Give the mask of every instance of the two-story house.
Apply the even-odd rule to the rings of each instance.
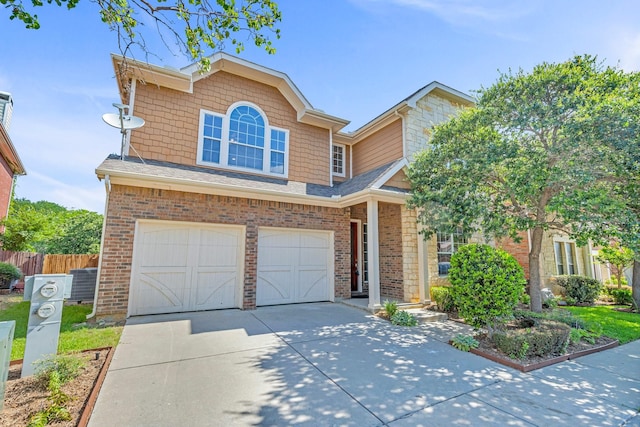
[[[457,240],[454,236],[439,236],[425,243],[418,233],[415,212],[406,208],[408,188],[403,170],[414,153],[424,147],[433,125],[449,118],[460,108],[472,105],[471,97],[434,81],[352,133],[342,131],[348,121],[313,108],[287,75],[220,52],[211,58],[211,71],[201,75],[195,65],[177,70],[112,57],[122,102],[130,106],[129,113],[144,119],[147,124],[131,133],[121,156],[110,156],[95,171],[104,182],[107,194],[104,229],[95,308],[98,317],[120,318],[133,315],[228,308],[249,309],[264,305],[339,300],[368,294],[371,309],[387,298],[416,303],[429,299],[428,283],[440,276]]]

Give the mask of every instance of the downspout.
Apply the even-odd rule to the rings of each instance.
[[[329,173],[330,181],[330,187],[333,187],[333,133],[331,128],[330,127],[329,132],[330,147],[329,154],[329,163],[330,175]]]
[[[92,318],[96,315],[98,298],[99,286],[100,281],[102,264],[106,225],[107,215],[109,202],[109,198],[111,190],[110,176],[107,174],[105,177],[105,187],[106,193],[104,213],[100,248],[100,252],[95,288],[94,295],[93,308],[90,314],[86,315],[86,319]]]
[[[12,182],[11,191],[9,195],[9,200],[7,206],[7,211],[4,219],[8,218],[10,210],[14,195],[16,183],[17,181],[17,175],[14,174],[12,177]]]

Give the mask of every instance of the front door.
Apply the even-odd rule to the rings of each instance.
[[[358,222],[350,222],[351,248],[351,254],[350,258],[351,266],[351,292],[359,292],[359,277],[360,273],[358,269],[358,255],[359,251],[358,238]]]

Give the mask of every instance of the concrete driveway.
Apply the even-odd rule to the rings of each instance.
[[[525,374],[453,348],[445,342],[458,332],[464,332],[463,326],[452,322],[440,322],[413,328],[396,327],[357,309],[340,304],[320,303],[258,308],[253,311],[229,310],[131,318],[125,327],[90,421],[89,427],[116,426],[274,426],[291,425],[328,426],[338,425],[361,426],[547,426],[570,425],[601,426],[640,425],[640,342]]]

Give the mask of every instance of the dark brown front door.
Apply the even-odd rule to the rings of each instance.
[[[358,267],[358,254],[359,250],[358,245],[358,224],[354,222],[350,223],[351,245],[351,255],[350,259],[351,263],[351,291],[358,291],[358,278],[359,274]]]

